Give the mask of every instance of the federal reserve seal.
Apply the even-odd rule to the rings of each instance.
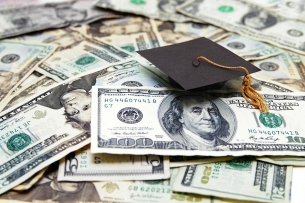
[[[232,43],[228,43],[227,46],[233,49],[236,49],[240,50],[246,47],[245,46],[243,43],[237,42],[230,42]]]
[[[279,69],[279,65],[275,63],[271,62],[264,62],[260,64],[259,67],[260,68],[263,70],[268,71],[275,71]]]
[[[131,107],[127,107],[120,110],[117,115],[117,118],[121,121],[128,124],[134,124],[140,122],[142,120],[143,116],[142,112],[138,109]]]
[[[229,169],[244,171],[250,171],[252,166],[252,159],[248,157],[243,157],[239,158],[236,158],[230,161],[227,161],[226,164],[226,168]]]
[[[142,180],[142,182],[143,182],[150,185],[156,185],[162,183],[162,180]]]
[[[135,47],[131,45],[126,45],[128,46],[122,46],[121,48],[127,51],[131,52],[135,52]]]
[[[90,56],[86,56],[82,57],[77,60],[76,60],[75,64],[83,66],[93,63],[96,59],[94,57]]]
[[[282,119],[278,116],[272,113],[266,112],[268,113],[261,113],[259,117],[260,122],[265,126],[269,128],[275,128],[281,126],[282,122]]]
[[[20,56],[16,54],[8,54],[6,55],[1,58],[1,62],[7,64],[15,62],[19,60],[20,58]]]
[[[144,86],[142,84],[136,81],[127,81],[123,83],[122,82],[121,86],[136,87]]]
[[[303,36],[303,32],[298,30],[292,29],[288,30],[287,32],[290,36],[297,37]]]
[[[28,146],[31,142],[31,140],[30,136],[24,133],[20,133],[13,136],[8,140],[7,144],[7,148],[12,151],[19,151],[23,149]]]

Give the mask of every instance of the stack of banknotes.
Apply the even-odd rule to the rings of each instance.
[[[303,190],[305,177],[305,130],[302,119],[305,112],[305,2],[301,0],[100,0],[5,0],[0,3],[0,202],[55,202],[80,202],[153,203],[176,202],[229,203],[273,202],[278,203],[298,203],[305,202]],[[265,116],[246,101],[241,95],[242,77],[223,82],[218,88],[202,92],[189,92],[176,88],[163,72],[136,52],[192,40],[201,37],[206,37],[250,62],[261,70],[252,74],[252,87],[262,95],[273,116]]]

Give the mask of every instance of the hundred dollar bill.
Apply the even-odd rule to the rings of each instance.
[[[254,0],[242,0],[244,1],[253,4],[255,4],[268,10],[284,17],[292,19],[297,20],[305,21],[305,5],[304,1],[300,0]]]
[[[169,160],[170,158],[156,155],[126,155],[104,154],[90,154],[90,146],[86,146],[68,155],[60,161],[58,173],[58,181],[95,181],[118,180],[151,180],[166,179],[170,177]]]
[[[55,44],[35,43],[31,43],[9,40],[2,40],[0,43],[0,66],[1,64],[0,73],[0,101],[2,101],[6,96],[11,94],[13,90],[19,86],[34,70],[38,64],[42,62],[54,52],[58,46]]]
[[[92,113],[92,132],[91,149],[92,153],[138,154],[181,155],[188,156],[193,155],[216,156],[267,155],[291,155],[304,156],[305,144],[304,131],[297,118],[302,117],[303,108],[305,108],[305,98],[303,93],[261,93],[271,113],[262,113],[244,100],[240,93],[192,92],[169,89],[137,88],[107,87],[93,87],[93,96],[92,106],[97,110]]]
[[[213,41],[217,41],[229,35],[229,33],[221,29],[211,25],[206,24],[192,23],[176,23],[165,21],[154,20],[153,23],[157,27],[158,31],[160,34],[165,45],[169,45],[187,41],[201,37],[205,37],[208,38]]]
[[[231,161],[224,162],[220,162],[183,167],[179,169],[179,172],[173,184],[173,190],[179,192],[186,192],[205,195],[209,195],[218,197],[242,200],[248,200],[258,202],[281,202],[289,203],[292,177],[292,166],[280,166],[268,163],[258,161],[254,161],[248,158],[244,157],[242,158],[238,158]]]
[[[280,47],[285,48],[305,55],[305,35],[299,34],[305,32],[305,22],[290,20],[274,14],[272,14],[261,8],[238,0],[190,0],[177,8],[178,11],[186,15],[215,25],[225,29],[254,39],[260,41],[268,42]]]
[[[99,0],[96,4],[96,6],[104,8],[111,9],[122,12],[126,12],[136,14],[147,16],[147,17],[152,18],[159,19],[165,21],[183,22],[188,21],[197,21],[193,19],[183,15],[176,12],[176,7],[185,2],[182,0],[157,0],[141,1],[133,0],[129,1],[121,0],[112,1],[108,0]]]
[[[41,73],[55,80],[55,81],[60,82],[76,75],[80,73],[98,68],[102,66],[119,62],[133,57],[133,55],[121,49],[107,43],[87,38],[87,39],[79,43],[71,49],[63,49],[60,51],[56,52],[43,63],[39,65],[39,66],[36,70]]]
[[[305,91],[305,57],[291,52],[285,52],[283,54],[259,61],[253,62],[254,65],[262,70],[258,72],[253,74],[252,75],[263,80],[266,79],[280,83],[301,91]]]
[[[232,35],[230,36],[217,42],[220,45],[229,50],[248,61],[251,60],[259,60],[282,54],[284,51],[274,46],[268,45],[268,44],[253,40],[249,38],[243,37],[239,35]]]
[[[100,182],[94,182],[100,197],[104,201],[108,201],[125,203],[140,203],[144,202],[153,203],[162,203],[167,202],[171,203],[188,202],[211,203],[222,203],[221,199],[210,197],[192,194],[173,192],[171,188],[179,169],[171,169],[171,175],[170,179],[162,180],[133,181],[122,181]]]
[[[105,66],[85,74],[84,73],[54,87],[52,86],[48,89],[27,99],[21,103],[0,113],[0,128],[1,132],[0,143],[0,154],[1,158],[0,173],[0,194],[10,189],[23,182],[40,170],[52,163],[62,158],[66,155],[84,146],[90,142],[91,110],[91,90],[93,85],[118,85],[127,86],[144,85],[154,87],[158,86],[163,87],[168,86],[168,82],[164,80],[165,76],[160,76],[155,67],[151,67],[146,64],[143,65],[135,60],[131,60],[123,62]]]

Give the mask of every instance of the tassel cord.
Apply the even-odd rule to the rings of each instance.
[[[248,71],[245,67],[241,66],[224,66],[216,63],[210,60],[205,57],[201,56],[200,56],[196,58],[199,62],[200,58],[202,60],[204,60],[209,63],[218,67],[226,69],[241,69],[245,71],[245,75],[243,80],[241,92],[245,100],[256,108],[260,110],[260,112],[265,112],[269,113],[269,110],[265,102],[263,97],[251,87],[251,81],[252,79]]]

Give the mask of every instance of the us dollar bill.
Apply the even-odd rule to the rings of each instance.
[[[247,37],[250,37],[256,40],[270,43],[283,48],[288,49],[303,54],[305,53],[305,35],[301,34],[305,32],[305,22],[291,20],[271,13],[257,6],[253,5],[237,0],[191,0],[176,8],[178,11],[186,15],[212,24]]]
[[[167,21],[163,21],[155,20],[153,22],[157,28],[157,29],[161,36],[164,43],[164,45],[169,45],[183,42],[187,41],[201,37],[205,37],[208,38],[213,41],[217,41],[229,35],[229,33],[228,32],[214,26],[206,24],[194,23],[175,23]]]
[[[241,57],[248,61],[251,60],[260,60],[281,54],[285,52],[277,47],[269,45],[268,44],[253,40],[252,39],[233,34],[233,35],[230,36],[217,42],[220,45]]]
[[[51,164],[41,178],[30,188],[24,191],[20,191],[18,192],[11,190],[1,195],[0,196],[0,202],[3,203],[9,202],[24,203],[34,202],[63,203],[90,202],[95,203],[99,203],[103,200],[101,200],[97,191],[99,189],[94,186],[93,182],[70,182],[66,181],[62,182],[57,180],[58,168],[58,162],[53,163],[55,164]],[[36,176],[32,178],[33,182]],[[103,201],[107,203],[109,201]]]
[[[66,48],[54,53],[54,54],[41,64],[39,66],[36,70],[41,73],[53,79],[58,82],[65,80],[86,71],[95,69],[106,65],[115,63],[129,59],[133,57],[133,55],[121,49],[110,44],[104,42],[86,38],[86,40],[77,43],[77,45],[72,48]]]
[[[285,93],[294,92],[298,92],[300,91],[290,86],[277,82],[273,80],[269,80],[265,78],[263,79],[254,74],[251,74],[252,79],[251,80],[251,87],[257,91],[270,92],[268,93],[275,92],[287,92]],[[244,77],[243,76],[241,77],[232,79],[227,81],[220,85],[218,89],[211,90],[213,93],[214,91],[221,92],[240,92],[242,87]]]
[[[53,6],[39,5],[35,5],[27,7],[15,8],[4,10],[0,10],[0,19],[1,24],[0,35],[0,39],[14,36],[35,31],[43,30],[49,28],[57,28],[67,26],[68,22],[61,18],[57,16],[57,11],[54,3]]]
[[[16,92],[15,92],[5,99],[5,101],[2,101],[0,105],[0,111],[5,110],[13,106],[17,105],[21,102],[32,96],[44,91],[45,90],[49,88],[51,86],[57,84],[57,82],[52,79],[45,76],[43,76],[35,80],[31,83],[23,87]]]
[[[176,176],[178,172],[178,168],[176,169],[171,169],[171,175],[170,179],[160,180],[133,181],[122,181],[94,182],[94,184],[98,190],[97,190],[101,199],[102,200],[107,201],[127,203],[127,202],[140,203],[144,202],[153,203],[160,203],[167,202],[171,203],[184,202],[214,203],[222,203],[221,199],[211,197],[192,194],[173,192],[171,187]]]
[[[169,160],[170,158],[156,155],[141,155],[137,156],[133,155],[98,154],[90,154],[90,147],[89,145],[71,153],[61,160],[59,165],[58,176],[58,181],[96,181],[119,180],[151,180],[166,179],[170,177]]]
[[[31,188],[33,186],[42,178],[48,167],[48,166],[46,167],[35,174],[27,180],[22,183],[19,185],[13,188],[12,190],[18,191],[22,191],[27,190]]]
[[[71,0],[73,1],[68,1],[60,4],[56,4],[56,11],[58,16],[62,19],[63,19],[69,23],[69,25],[76,25],[85,24],[96,21],[97,20],[115,18],[119,18],[123,16],[121,15],[120,15],[116,12],[114,12],[108,9],[96,8],[98,7],[94,6],[95,0]]]
[[[179,0],[158,0],[142,1],[138,1],[134,0],[130,1],[118,0],[114,2],[109,0],[99,0],[96,4],[98,7],[110,9],[122,12],[137,14],[145,16],[150,18],[159,19],[165,21],[183,22],[188,21],[197,21],[193,19],[183,15],[176,12],[176,7],[184,2],[185,1]]]
[[[14,8],[21,7],[26,7],[32,5],[41,5],[49,3],[60,3],[65,1],[67,0],[17,0],[13,1],[1,1],[0,4],[0,9],[3,10]]]
[[[305,57],[301,55],[290,52],[285,52],[283,54],[266,59],[260,61],[252,62],[255,66],[261,69],[259,72],[252,74],[255,77],[261,78],[262,80],[266,79],[277,82],[283,84],[300,91],[305,91]]]
[[[76,43],[81,41],[85,39],[84,38],[82,34],[73,29],[71,29],[75,27],[67,27],[67,28],[38,31],[33,33],[26,34],[19,36],[11,38],[11,39],[20,41],[35,42],[50,43],[54,43],[59,45],[59,48],[56,50],[60,50],[68,47],[69,46],[75,46]]]
[[[235,158],[230,156],[218,157],[211,157],[193,156],[171,156],[169,157],[170,161],[170,168],[174,168],[191,165],[196,165],[206,163],[210,163],[223,161],[227,161],[232,159]]]
[[[0,43],[0,63],[1,67],[0,74],[0,101],[2,101],[9,95],[34,71],[38,64],[42,62],[52,54],[56,49],[59,46],[55,44],[37,43],[30,43],[11,40],[2,40]]]
[[[139,50],[143,50],[151,48],[155,48],[163,46],[163,42],[162,38],[154,26],[152,19],[149,19],[137,17],[126,17],[126,18],[110,20],[101,21],[97,21],[88,25],[85,25],[80,28],[73,28],[90,38],[94,38],[98,40],[103,40],[126,50],[132,52]]]
[[[252,0],[242,0],[244,1],[253,4],[255,4],[268,10],[284,17],[296,20],[305,21],[305,4],[303,1],[297,0],[267,0],[269,1],[264,0],[260,0],[256,1]]]
[[[170,26],[173,27],[174,27],[173,30],[175,33],[180,33],[191,34],[195,35],[199,37],[205,37],[211,39],[216,38],[215,36],[221,37],[220,36],[220,34],[223,34],[223,36],[225,32],[227,36],[229,33],[222,29],[218,27],[214,26],[210,24],[204,23],[191,22],[187,22],[179,23],[175,22],[174,21],[173,26],[170,25],[165,27],[169,28]],[[161,27],[165,26],[164,25],[163,26],[160,20],[159,22],[161,23]],[[217,40],[212,40],[215,41]]]
[[[304,155],[303,129],[300,124],[295,118],[300,118],[305,104],[303,93],[261,93],[271,113],[262,113],[244,100],[240,93],[192,92],[169,89],[137,88],[106,87],[93,87],[92,104],[97,111],[92,112],[92,132],[91,149],[92,153],[137,154],[182,155],[186,156],[195,155],[213,156],[268,155],[296,155],[300,156]],[[246,118],[247,122],[243,122]]]
[[[262,161],[278,165],[282,165],[297,166],[305,166],[305,158],[304,156],[300,157],[292,156],[266,156],[262,157],[258,157],[255,159]]]
[[[23,182],[40,170],[70,153],[90,143],[91,107],[91,88],[96,84],[129,86],[142,84],[153,86],[169,86],[164,76],[160,76],[155,67],[151,67],[146,64],[143,65],[135,60],[130,60],[125,62],[103,67],[85,74],[80,75],[56,86],[48,89],[27,99],[18,105],[3,111],[0,115],[0,127],[1,131],[0,150],[1,162],[0,169],[0,194]],[[152,78],[148,81],[147,82],[147,78]]]
[[[230,161],[196,165],[184,167],[180,168],[173,185],[173,190],[179,192],[186,192],[198,194],[210,195],[218,197],[242,200],[248,200],[258,202],[290,202],[290,195],[292,176],[292,166],[280,166],[259,161],[254,161],[246,157],[242,157]]]
[[[57,181],[58,171],[58,163],[56,162],[49,167],[43,175],[41,179],[37,182],[29,189],[21,192],[9,191],[7,193],[0,195],[0,203],[8,203],[13,201],[19,203],[37,202],[60,203],[66,203],[85,202],[98,203],[102,202],[107,203],[121,202],[123,203],[127,202],[140,203],[144,202],[157,203],[163,203],[164,201],[176,203],[181,201],[186,202],[217,203],[222,203],[221,199],[193,194],[180,193],[172,192],[171,185],[174,179],[137,181],[105,181],[101,182],[81,181]],[[171,171],[171,177],[174,177],[178,171],[177,169]]]
[[[137,51],[160,47],[164,44],[163,43],[160,39],[154,38],[153,37],[157,35],[152,35],[149,33],[144,32],[142,33],[138,33],[127,35],[113,35],[109,37],[105,37],[101,39],[123,49],[129,52],[134,53]]]
[[[0,35],[0,39],[15,36],[26,33],[48,29],[53,28],[58,28],[73,24],[78,24],[90,22],[100,19],[105,18],[119,17],[119,15],[113,13],[102,9],[97,9],[93,4],[94,1],[90,0],[76,0],[78,1],[73,1],[58,3],[32,5],[25,7],[13,7],[8,9],[2,10],[0,8],[0,20],[1,24]]]
[[[14,94],[24,87],[34,82],[34,81],[38,80],[44,76],[44,75],[36,71],[34,71],[25,79],[24,79],[22,83],[16,88],[14,88],[13,92],[10,94],[12,95]]]

